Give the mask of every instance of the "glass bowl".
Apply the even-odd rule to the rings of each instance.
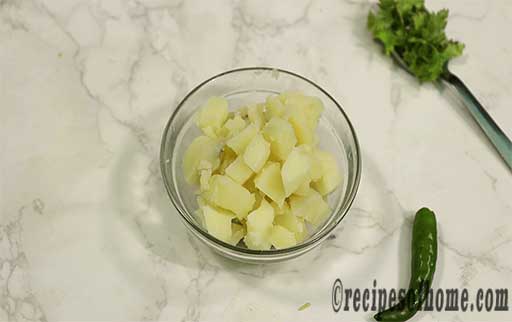
[[[354,199],[359,185],[361,170],[361,155],[355,131],[346,114],[341,107],[327,92],[310,80],[291,72],[274,68],[253,67],[231,70],[217,75],[201,83],[185,96],[171,116],[164,130],[160,153],[160,162],[163,179],[166,189],[184,224],[194,235],[218,253],[232,259],[250,263],[261,263],[281,261],[294,258],[313,249],[326,239],[347,213]],[[198,208],[195,191],[198,188],[186,183],[182,169],[182,161],[185,150],[194,138],[201,134],[194,122],[194,115],[210,96],[224,96],[228,101],[231,110],[247,104],[264,101],[266,96],[292,90],[299,90],[307,95],[319,97],[324,104],[325,108],[320,119],[317,132],[320,148],[331,152],[336,156],[343,177],[342,184],[328,196],[328,202],[332,211],[328,218],[306,240],[295,246],[286,249],[258,251],[228,244],[210,235],[201,225],[193,212]]]

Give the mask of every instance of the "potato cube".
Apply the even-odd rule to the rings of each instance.
[[[270,230],[263,232],[247,232],[246,236],[244,238],[244,242],[249,249],[256,250],[268,250],[271,248],[271,244],[269,241],[270,234]]]
[[[319,150],[315,150],[311,155],[311,169],[310,173],[312,181],[316,181],[322,177],[323,173],[323,168],[322,163],[319,157],[318,158],[317,152],[319,152]]]
[[[255,178],[254,181],[256,187],[267,196],[272,200],[277,203],[278,206],[282,206],[284,202],[285,197],[284,193],[284,189],[281,176],[281,168],[279,163],[275,162],[269,162]]]
[[[298,91],[286,91],[284,92],[280,93],[278,97],[283,104],[285,104],[293,97],[303,97],[305,96],[302,92]]]
[[[269,230],[272,226],[274,218],[274,210],[272,206],[263,198],[260,205],[257,209],[252,211],[247,217],[247,232],[265,231]]]
[[[200,171],[200,191],[205,191],[209,189],[209,183],[212,173],[211,169],[205,169]]]
[[[307,123],[310,128],[314,130],[316,127],[321,114],[323,110],[323,106],[322,101],[315,97],[306,96],[301,94],[295,95],[290,95],[286,98],[285,105],[288,110],[293,110],[292,114],[296,111],[301,113],[306,117]]]
[[[297,146],[297,149],[311,156],[315,150],[313,146],[309,144],[302,144]]]
[[[315,97],[310,97],[311,102],[308,106],[309,114],[314,121],[315,119],[315,126],[316,126],[324,109],[324,106],[322,102],[319,98]]]
[[[285,213],[287,214],[276,216],[275,215],[274,221],[274,225],[279,225],[295,233],[302,233],[305,228],[304,224],[301,218],[297,217],[294,215],[290,213]]]
[[[251,141],[247,146],[243,155],[243,159],[250,169],[251,168],[255,173],[259,172],[266,162],[270,154],[270,144],[265,140],[261,134],[257,134]]]
[[[258,128],[254,125],[250,124],[237,135],[229,139],[226,143],[237,155],[243,154],[247,146],[258,133]]]
[[[241,156],[239,156],[225,169],[225,174],[231,178],[235,181],[240,184],[243,184],[252,176],[253,172],[245,163]]]
[[[341,176],[336,159],[332,154],[324,151],[317,151],[316,156],[320,163],[321,164],[322,174],[321,178],[316,181],[312,183],[313,188],[317,190],[320,194],[324,196],[336,189],[336,188],[341,182]]]
[[[197,168],[198,171],[207,170],[212,170],[213,166],[211,162],[207,160],[201,160],[198,165]]]
[[[230,239],[229,242],[232,245],[237,245],[242,239],[246,234],[246,230],[244,226],[240,224],[232,223],[231,226],[232,234]]]
[[[282,249],[287,248],[293,246],[297,244],[297,242],[295,238],[295,234],[282,226],[277,225],[272,227],[270,234],[269,240],[272,245],[277,249]]]
[[[247,125],[245,120],[239,115],[235,115],[234,117],[227,120],[224,124],[221,130],[220,134],[225,138],[230,138],[240,133],[246,126]]]
[[[226,120],[228,116],[228,103],[226,99],[221,97],[210,97],[206,103],[200,110],[197,116],[197,125],[206,135],[210,136],[220,129]]]
[[[290,114],[290,115],[300,111],[304,115],[308,125],[311,129],[315,129],[319,120],[320,116],[324,109],[322,101],[318,97],[307,96],[299,92],[286,92],[281,94],[281,100],[285,106],[285,108]]]
[[[299,149],[294,148],[283,165],[281,172],[285,194],[285,198],[289,196],[293,193],[303,184],[310,181],[310,173],[311,161],[309,156],[305,153]]]
[[[312,189],[310,194],[304,197],[294,195],[290,197],[290,206],[292,214],[298,217],[303,218],[310,223],[315,226],[319,225],[328,215],[330,213],[330,209],[328,205],[324,200],[320,194]]]
[[[260,207],[250,213],[247,217],[247,234],[244,240],[248,248],[253,249],[261,250],[270,249],[271,245],[269,241],[270,234],[274,217],[274,211],[271,205],[264,199],[262,199]]]
[[[313,127],[312,129],[307,118],[301,111],[296,111],[290,113],[289,122],[293,127],[298,144],[309,144],[313,145],[316,144],[315,133]]]
[[[297,243],[299,243],[305,240],[308,236],[308,232],[303,218],[298,218],[298,222],[302,229],[300,232],[296,232],[295,235],[295,236]]]
[[[213,175],[209,183],[210,189],[204,192],[203,197],[215,205],[224,209],[229,210],[235,213],[239,219],[244,219],[252,209],[256,198],[245,188],[227,176],[221,175]]]
[[[236,112],[237,115],[241,116],[244,120],[248,120],[248,108],[247,106],[243,106],[243,107],[238,108]]]
[[[220,153],[220,164],[216,171],[213,172],[216,174],[225,174],[225,169],[237,158],[237,154],[230,148],[226,146],[224,146],[224,147]]]
[[[290,213],[290,208],[287,202],[285,201],[283,201],[282,205],[277,204],[275,201],[272,201],[271,204],[274,209],[275,216],[279,216],[284,215],[288,213]],[[284,191],[283,194],[284,196]]]
[[[302,196],[306,196],[311,192],[310,183],[309,181],[306,181],[301,184],[297,190],[295,190],[293,194],[295,195]]]
[[[228,211],[220,209],[208,205],[202,206],[202,211],[204,218],[206,228],[209,234],[225,242],[230,242],[232,235],[232,226],[231,221],[235,215]]]
[[[254,104],[256,105],[252,105],[248,106],[248,111],[247,111],[249,122],[257,126],[258,130],[259,128],[260,130],[265,123],[264,112],[264,104]]]
[[[214,128],[210,126],[209,126],[201,129],[204,135],[205,135],[211,138],[215,139],[219,138],[218,131]]]
[[[285,113],[285,107],[283,103],[278,96],[270,96],[266,98],[265,110],[264,114],[267,121],[273,118],[274,117],[280,117],[284,115]]]
[[[295,135],[294,129],[289,122],[280,118],[274,117],[268,121],[264,128],[262,132],[266,140],[271,143],[271,153],[276,156],[278,160],[285,160],[297,142]]]
[[[195,138],[185,152],[182,165],[184,174],[186,181],[192,184],[198,182],[199,178],[198,167],[201,161],[206,161],[210,163],[212,171],[218,167],[220,163],[219,157],[221,146],[218,141],[207,136],[200,136]]]
[[[208,203],[207,202],[202,196],[197,196],[196,200],[198,204],[199,208],[201,208]]]

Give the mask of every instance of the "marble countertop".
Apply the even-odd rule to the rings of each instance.
[[[0,321],[315,321],[371,321],[372,312],[332,311],[331,288],[338,277],[346,288],[370,288],[375,278],[379,287],[407,287],[411,219],[415,210],[425,204],[438,212],[440,245],[434,288],[468,288],[472,297],[479,288],[512,287],[512,176],[457,98],[450,90],[419,84],[384,57],[365,29],[366,15],[373,2],[351,0],[229,1],[131,0],[3,0],[0,9]],[[162,129],[177,102],[195,85],[214,74],[240,66],[273,66],[295,71],[317,82],[342,103],[359,136],[364,161],[362,183],[352,209],[331,238],[315,250],[298,259],[277,265],[249,266],[222,259],[186,233],[163,188],[157,160]],[[508,135],[512,138],[512,42],[506,41],[512,21],[512,1],[451,0],[440,3],[428,1],[430,8],[448,7],[451,13],[447,33],[466,44],[465,54],[450,66],[468,84]],[[443,312],[419,314],[414,321],[510,321],[510,312]],[[300,312],[298,307],[309,302],[312,306]]]

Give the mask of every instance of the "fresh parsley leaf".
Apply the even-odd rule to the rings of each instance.
[[[430,12],[426,8],[423,0],[379,0],[379,10],[375,12],[370,11],[368,15],[367,26],[373,37],[383,44],[385,53],[389,55],[394,51],[402,58],[412,72],[421,82],[437,80],[444,71],[446,65],[450,59],[462,55],[464,44],[447,38],[445,31],[449,12],[445,9],[435,12]]]

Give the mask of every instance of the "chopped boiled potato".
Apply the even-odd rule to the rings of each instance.
[[[209,180],[212,174],[212,170],[213,166],[211,162],[206,160],[201,160],[198,165],[197,168],[198,174],[199,172],[199,177],[200,191],[203,191],[208,189]]]
[[[204,134],[209,137],[214,139],[218,138],[218,134],[216,133],[219,132],[215,130],[215,128],[209,126],[201,129],[203,133]]]
[[[284,215],[290,212],[290,208],[287,202],[285,201],[281,204],[283,205],[279,205],[275,202],[273,200],[271,204],[274,209],[275,215],[275,216],[279,216]]]
[[[284,115],[285,113],[285,107],[283,103],[278,96],[270,96],[266,99],[265,110],[264,114],[267,121],[273,118],[274,117],[280,117]]]
[[[224,147],[220,153],[220,164],[219,166],[214,173],[219,174],[223,174],[225,173],[225,169],[237,158],[237,154],[230,148],[226,146],[224,146]]]
[[[261,134],[257,134],[251,141],[247,146],[243,155],[243,159],[248,166],[255,172],[259,172],[266,162],[270,154],[270,144],[265,140]]]
[[[290,111],[291,115],[289,117],[289,122],[293,127],[297,140],[299,144],[316,144],[316,140],[314,130],[310,126],[309,122],[305,114],[300,111]]]
[[[299,224],[302,228],[300,232],[295,232],[295,236],[297,243],[299,243],[303,241],[307,238],[308,234],[308,233],[304,219],[300,218],[298,218]]]
[[[281,172],[285,194],[286,197],[290,196],[293,193],[303,184],[310,181],[310,173],[311,161],[309,155],[299,149],[294,148],[283,165]]]
[[[269,231],[263,232],[247,232],[246,236],[244,238],[244,242],[249,249],[256,250],[269,250],[272,246],[269,240],[270,234],[270,229]]]
[[[212,173],[211,167],[210,169],[205,169],[200,171],[200,191],[205,191],[209,189],[209,183]]]
[[[263,198],[259,207],[250,213],[247,217],[247,228],[248,232],[265,231],[271,228],[274,218],[274,210],[272,206]]]
[[[323,110],[323,105],[321,101],[317,98],[306,96],[302,94],[298,93],[291,93],[286,95],[285,102],[285,106],[289,109],[295,112],[299,112],[304,115],[308,125],[313,131],[316,128],[318,121]]]
[[[323,173],[323,168],[322,163],[320,159],[317,154],[317,153],[316,149],[311,155],[311,169],[310,173],[312,181],[316,181],[322,177]]]
[[[293,91],[293,90],[291,91],[287,91],[280,93],[278,97],[283,104],[286,104],[291,97],[297,97],[295,96],[304,97],[304,95],[302,92],[298,91]]]
[[[250,213],[247,217],[247,234],[244,240],[247,246],[251,249],[261,250],[270,249],[271,245],[269,239],[271,231],[274,218],[274,211],[271,205],[264,199],[262,199],[260,206],[255,210]]]
[[[294,192],[293,194],[300,196],[307,196],[310,192],[311,191],[309,179],[308,181],[304,181]]]
[[[220,163],[219,155],[221,147],[218,141],[207,136],[200,136],[195,138],[187,149],[184,156],[182,165],[185,178],[189,183],[197,183],[199,178],[198,167],[202,161],[210,162],[212,171],[218,167]]]
[[[309,114],[315,121],[317,124],[324,109],[324,106],[322,102],[319,98],[315,97],[309,97],[311,101],[310,105],[309,106]],[[317,125],[316,123],[315,126]]]
[[[294,233],[283,227],[278,225],[272,227],[269,238],[270,243],[277,249],[282,249],[290,247],[296,245],[297,243]]]
[[[274,221],[274,225],[279,225],[284,227],[292,232],[297,233],[302,233],[305,228],[304,224],[302,219],[296,216],[291,213],[285,213],[287,214],[276,216],[275,215]]]
[[[210,161],[206,160],[202,160],[198,163],[197,168],[198,171],[207,170],[212,170],[213,166],[213,165]]]
[[[255,125],[260,129],[261,129],[265,122],[264,111],[264,104],[254,104],[256,105],[251,105],[247,107],[247,112],[250,123]]]
[[[311,156],[312,155],[314,151],[314,147],[312,145],[306,144],[302,144],[297,146],[297,149],[304,152],[305,153]]]
[[[319,161],[322,171],[322,176],[314,182],[312,184],[313,188],[317,190],[321,195],[326,195],[336,189],[336,188],[341,182],[341,176],[335,157],[331,154],[327,152],[323,151],[317,151],[315,154],[317,159]]]
[[[239,115],[234,115],[233,118],[228,119],[224,124],[221,130],[221,135],[225,138],[230,138],[240,133],[246,126],[247,125],[245,120]]]
[[[231,221],[235,215],[228,211],[212,207],[213,206],[205,205],[202,208],[202,212],[204,219],[206,228],[208,233],[221,240],[225,242],[230,242],[232,235],[232,225]]]
[[[283,185],[281,177],[281,167],[279,163],[275,162],[269,162],[254,179],[254,183],[257,188],[280,206],[282,206],[284,202],[285,197]]]
[[[297,142],[297,138],[295,137],[295,133],[293,128],[289,122],[278,117],[274,117],[268,121],[263,130],[263,135],[267,141],[271,143],[271,153],[279,160],[285,161],[288,156]]]
[[[200,208],[208,203],[207,202],[202,196],[201,196],[197,196],[196,200]]]
[[[290,197],[290,203],[291,213],[296,216],[304,219],[310,223],[315,226],[319,225],[326,217],[330,213],[330,209],[328,205],[319,193],[312,189],[311,188],[311,193],[304,197],[294,195]]]
[[[227,176],[219,175],[215,175],[211,177],[209,185],[211,188],[203,193],[203,197],[210,202],[219,207],[234,212],[239,219],[245,218],[252,209],[256,198],[245,188]]]
[[[232,233],[231,237],[228,242],[229,243],[233,245],[237,245],[247,233],[245,228],[244,226],[240,224],[232,223],[231,226]]]
[[[211,136],[216,134],[216,133],[222,126],[228,117],[228,103],[226,99],[221,97],[211,97],[203,107],[202,107],[197,116],[197,125],[206,135]]]
[[[242,155],[245,150],[247,146],[258,133],[258,128],[254,125],[249,125],[238,134],[230,139],[226,142],[227,146],[231,148],[238,155]]]
[[[269,96],[264,103],[256,102],[229,112],[227,99],[219,97],[211,97],[197,114],[196,123],[204,134],[194,139],[185,153],[182,163],[185,180],[200,187],[197,199],[198,209],[193,213],[199,223],[213,236],[232,245],[244,244],[247,248],[257,250],[281,249],[291,247],[306,240],[309,235],[308,228],[320,225],[330,213],[326,196],[341,183],[341,174],[334,156],[317,148],[318,140],[316,129],[324,106],[318,98],[304,95],[300,92],[284,92],[278,95]]]
[[[248,107],[246,106],[242,106],[244,107],[240,107],[236,112],[236,114],[240,116],[244,119],[248,119]]]
[[[312,146],[308,144],[303,144],[296,147],[299,150],[303,152],[309,156],[311,163],[310,171],[310,175],[311,181],[319,179],[322,175],[322,168],[321,164],[319,160],[316,156],[316,151],[319,151]],[[301,191],[306,192],[305,187],[305,183]],[[301,194],[300,190],[297,194]]]
[[[235,181],[240,184],[243,184],[252,176],[253,172],[246,164],[241,156],[238,156],[225,170],[225,174],[231,178]]]

